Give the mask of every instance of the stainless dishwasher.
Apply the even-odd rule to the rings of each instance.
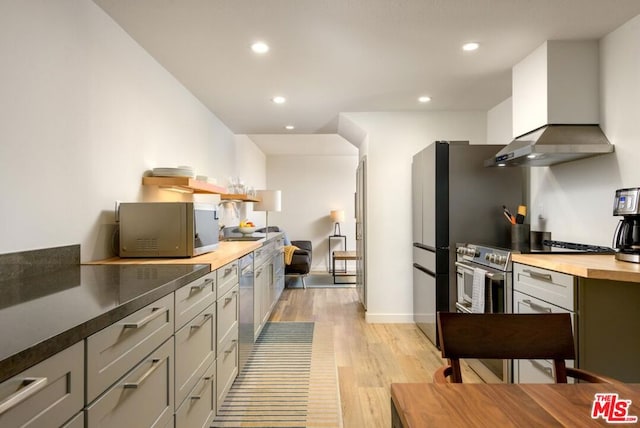
[[[241,372],[253,348],[254,340],[254,268],[253,263],[254,261],[253,252],[239,259],[239,267],[240,271],[239,286],[240,291],[239,302],[240,311],[239,312],[239,373]]]

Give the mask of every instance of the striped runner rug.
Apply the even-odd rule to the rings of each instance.
[[[331,324],[307,322],[269,322],[264,327],[245,366],[235,381],[211,427],[342,427],[342,421],[336,363],[333,345],[333,333]]]

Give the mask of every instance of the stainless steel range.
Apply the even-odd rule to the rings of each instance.
[[[483,313],[513,313],[512,256],[513,250],[495,247],[472,244],[464,244],[458,243],[456,247],[456,256],[457,300],[455,306],[457,312],[470,313],[478,312]],[[512,362],[508,360],[467,360],[470,367],[486,382],[490,383],[503,382],[507,383],[512,382]],[[532,253],[577,254],[611,253],[615,251],[608,247],[559,241],[544,240],[542,249],[529,251]]]
[[[483,313],[508,313],[512,312],[513,299],[511,250],[472,244],[456,244],[457,259],[455,263],[456,267],[457,291],[456,311],[464,313],[478,312]],[[490,383],[511,382],[512,365],[510,360],[476,360],[470,359],[466,362],[484,381]]]

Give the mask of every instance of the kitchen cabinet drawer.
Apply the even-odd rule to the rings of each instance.
[[[202,428],[209,427],[215,415],[216,407],[216,383],[215,379],[216,373],[216,362],[213,361],[188,395],[186,400],[182,403],[176,412],[175,417],[175,428]]]
[[[178,330],[216,300],[216,284],[217,276],[216,272],[211,272],[206,275],[175,291],[175,330]]]
[[[80,342],[56,354],[44,361],[3,382],[0,386],[0,427],[30,427],[37,428],[47,426],[59,427],[82,409],[84,396],[84,372],[83,368],[84,356],[84,342]]]
[[[173,412],[174,406],[173,397],[173,382],[174,342],[172,337],[144,359],[120,381],[112,387],[102,396],[86,409],[87,427],[115,428],[130,427],[164,427],[173,422]]]
[[[261,265],[268,261],[271,256],[274,247],[274,243],[269,243],[264,245],[260,248],[254,251],[254,265],[256,268]]]
[[[514,360],[514,383],[554,383],[553,372],[553,362],[550,360],[530,360]],[[571,313],[574,330],[574,337],[576,337],[575,328],[575,313],[565,309],[514,290],[514,313],[520,314],[541,313]],[[574,367],[574,360],[566,360],[567,367]],[[569,383],[573,382],[573,378],[568,378]]]
[[[514,313],[561,313],[568,312],[573,314],[573,312],[559,306],[551,304],[547,302],[517,291],[514,291]],[[572,320],[573,322],[573,315]]]
[[[239,286],[236,285],[217,301],[217,344],[218,354],[222,351],[223,345],[231,339],[237,339],[238,326],[239,320]],[[236,336],[233,335],[235,331]]]
[[[514,289],[521,292],[569,310],[573,311],[575,307],[574,298],[574,276],[520,264],[514,264],[513,268],[514,282]]]
[[[217,280],[218,284],[217,291],[217,296],[222,296],[228,292],[228,290],[238,283],[238,261],[236,260],[222,267],[217,270]]]
[[[175,398],[176,408],[180,405],[205,371],[216,358],[216,307],[215,303],[207,308],[175,334]]]
[[[218,353],[216,373],[216,389],[217,411],[223,402],[225,397],[232,385],[238,373],[238,339],[232,339],[224,343],[222,350]],[[237,337],[237,329],[234,334],[232,333],[231,337]]]
[[[172,293],[87,338],[87,403],[92,402],[95,398],[116,381],[136,364],[171,336],[174,331],[173,316],[174,294]]]

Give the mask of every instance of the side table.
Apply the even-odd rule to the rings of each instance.
[[[332,259],[333,247],[333,242],[337,240],[342,243],[342,247],[337,250],[346,251],[347,247],[347,241],[345,235],[331,235],[327,238],[329,239],[328,245],[329,261],[331,265],[329,269],[329,273],[333,273],[335,266]],[[345,266],[344,270],[346,273],[346,261],[344,266]]]
[[[347,273],[346,265],[347,261],[352,260],[357,260],[357,256],[356,251],[334,251],[332,257],[333,284],[354,284],[357,282],[336,282],[336,278],[342,276],[352,276]],[[336,272],[335,266],[336,260],[341,260],[345,262],[345,269],[343,273]]]

